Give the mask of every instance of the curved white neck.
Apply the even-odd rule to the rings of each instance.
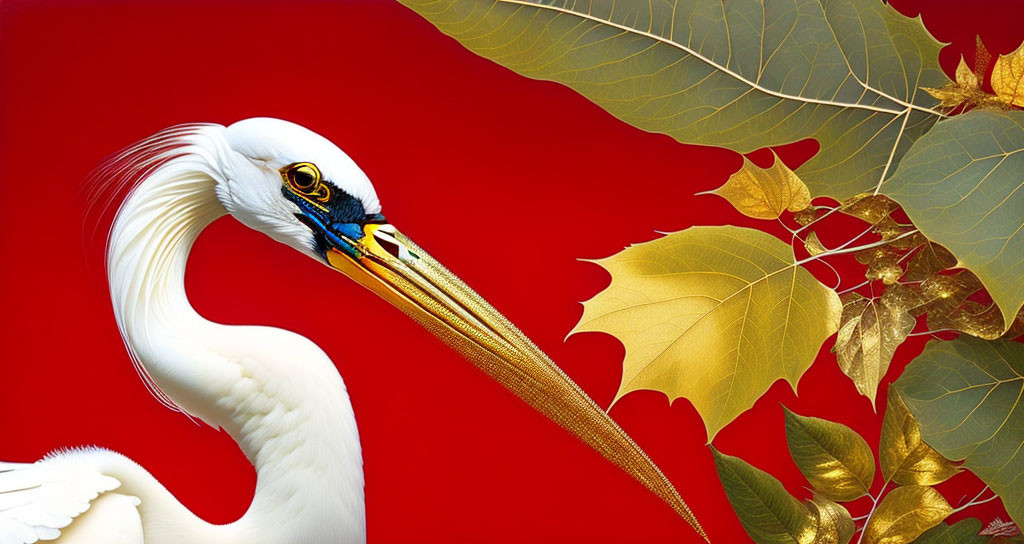
[[[362,459],[356,424],[345,386],[331,361],[314,343],[294,333],[269,327],[221,325],[206,320],[192,309],[184,290],[185,265],[192,245],[205,226],[226,213],[216,196],[216,184],[203,160],[186,157],[173,160],[143,181],[121,207],[110,234],[108,273],[115,314],[124,339],[144,370],[167,398],[186,412],[231,434],[257,471],[256,494],[247,513],[234,524],[213,526],[193,516],[161,487],[145,486],[137,477],[123,492],[140,496],[147,544],[160,543],[365,542]]]

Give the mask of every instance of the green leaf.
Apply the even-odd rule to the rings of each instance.
[[[977,519],[969,518],[952,525],[940,524],[930,529],[914,540],[912,544],[986,544],[991,539],[977,535],[983,524]]]
[[[843,199],[875,188],[885,176],[892,174],[908,146],[937,121],[936,100],[919,87],[940,87],[950,82],[936,62],[940,46],[917,19],[906,18],[879,0],[681,0],[674,2],[617,2],[609,0],[401,0],[405,4],[471,50],[529,77],[555,81],[568,85],[624,121],[642,129],[667,134],[681,142],[722,146],[744,153],[761,148],[815,137],[822,151],[795,171],[811,190],[812,196],[827,195]]]
[[[883,185],[882,191],[901,204],[912,221],[927,238],[944,246],[959,260],[959,266],[967,268],[977,275],[1001,311],[1005,330],[1012,322],[1024,302],[1024,193],[1021,189],[1024,180],[1024,111],[1003,112],[973,111],[943,121],[914,144],[891,179]]]
[[[615,401],[633,390],[661,390],[672,400],[682,397],[692,402],[704,421],[710,442],[718,431],[750,407],[778,378],[784,378],[795,388],[800,377],[813,362],[824,340],[837,330],[841,308],[837,294],[795,263],[792,247],[768,234],[754,229],[724,226],[696,227],[630,247],[617,254],[594,262],[608,270],[613,278],[609,287],[584,304],[584,312],[574,332],[591,331],[612,334],[624,344],[626,352],[622,380]]]
[[[910,363],[895,385],[920,426],[923,439],[946,458],[964,461],[964,466],[975,474],[1000,496],[1009,515],[1020,525],[1024,520],[1024,433],[1024,344],[1003,340],[986,341],[965,335],[951,341],[933,341],[927,344],[924,352]]]
[[[801,416],[785,409],[786,435],[791,457],[816,491],[828,498],[839,501],[850,501],[869,494],[875,471],[874,458],[871,449],[863,438],[847,426],[818,418]]]
[[[723,454],[712,447],[716,469],[729,501],[749,536],[758,544],[809,544],[814,542],[816,529],[818,523],[817,516],[795,498],[789,494],[776,478],[736,457]]]

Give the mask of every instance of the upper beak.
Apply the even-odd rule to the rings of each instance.
[[[524,401],[572,433],[648,488],[667,503],[705,539],[709,540],[697,520],[671,483],[645,453],[607,414],[522,333],[482,298],[390,224],[368,224],[363,227],[363,237],[359,240],[344,239],[355,251],[327,250],[327,260],[330,265],[379,295],[410,316]]]

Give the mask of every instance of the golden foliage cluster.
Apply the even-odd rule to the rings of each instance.
[[[800,544],[849,544],[858,527],[847,508],[841,505],[867,496],[872,498],[871,510],[862,518],[863,544],[910,544],[931,528],[938,526],[954,509],[934,487],[959,472],[958,467],[940,455],[921,440],[920,430],[894,388],[890,390],[879,445],[881,471],[884,480],[880,489],[871,494],[876,468],[871,447],[860,435],[847,426],[820,418],[802,416],[785,409],[786,437],[791,458],[812,487],[813,499],[802,502],[790,495],[776,479],[742,460],[714,451],[715,461],[727,495],[745,529],[758,544],[789,542]],[[886,493],[892,483],[897,486]]]
[[[874,404],[877,387],[888,369],[895,352],[915,327],[918,317],[924,316],[930,330],[959,332],[985,339],[1019,336],[1024,329],[1021,315],[1010,328],[1005,326],[998,306],[991,301],[978,277],[967,269],[957,269],[957,260],[948,250],[925,237],[910,224],[896,219],[900,211],[898,204],[883,195],[863,194],[844,201],[838,207],[839,212],[864,221],[880,241],[854,254],[857,261],[864,266],[866,283],[881,282],[881,290],[868,296],[852,291],[842,296],[843,310],[835,346],[838,364],[860,392]],[[814,231],[806,236],[804,244],[811,257],[827,254]]]
[[[974,70],[970,68],[962,56],[955,72],[955,81],[940,88],[925,88],[925,90],[940,101],[940,106],[951,110],[962,106],[985,109],[1006,109],[1012,106],[1024,106],[1024,45],[1011,53],[999,56],[992,66],[992,72],[989,80],[992,90],[991,94],[985,91],[983,86],[991,57],[979,37],[976,42],[976,56]]]

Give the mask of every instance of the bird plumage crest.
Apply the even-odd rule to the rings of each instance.
[[[122,205],[143,180],[171,161],[187,153],[187,148],[209,131],[224,131],[223,125],[207,123],[189,123],[170,127],[139,141],[105,159],[86,179],[83,185],[83,191],[86,202],[85,223],[93,227],[82,229],[86,236],[86,246],[95,239],[101,229],[106,229],[104,263],[109,255],[112,226]],[[140,361],[136,352],[123,336],[125,331],[121,331],[125,347],[137,372],[150,394],[166,407],[194,419],[163,392]]]

